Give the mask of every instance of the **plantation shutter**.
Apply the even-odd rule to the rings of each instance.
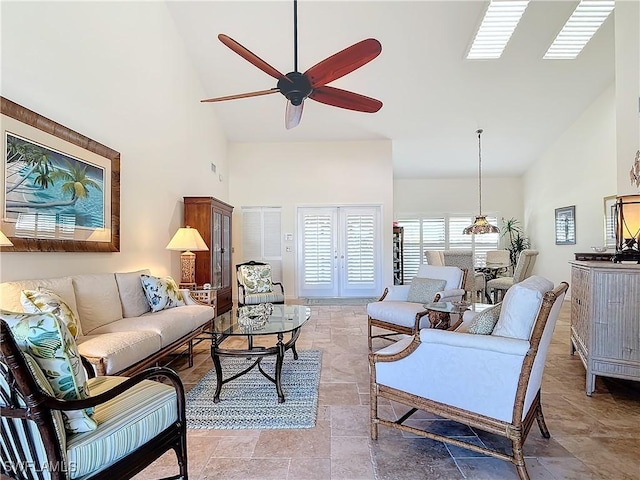
[[[305,286],[331,286],[333,283],[333,266],[332,257],[334,248],[333,241],[333,217],[330,213],[325,214],[319,213],[317,214],[305,214],[303,218],[303,250],[302,254],[304,267],[303,277]]]
[[[346,283],[351,286],[360,285],[371,285],[375,283],[375,246],[374,242],[375,232],[375,217],[371,214],[347,214],[345,222],[346,226]]]
[[[408,284],[417,273],[419,267],[422,262],[422,250],[421,227],[421,223],[420,219],[405,219],[398,221],[398,225],[403,228],[403,273],[404,283]]]
[[[252,260],[271,264],[273,282],[282,282],[282,244],[281,221],[281,209],[277,207],[242,207],[243,217],[243,262]]]

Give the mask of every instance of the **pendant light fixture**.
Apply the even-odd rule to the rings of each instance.
[[[479,168],[479,172],[478,176],[479,180],[479,215],[475,217],[474,223],[463,230],[463,234],[476,234],[499,233],[499,228],[491,224],[487,221],[486,216],[482,214],[482,181],[481,158],[481,134],[483,133],[483,129],[478,129],[476,132],[478,136],[478,148]]]

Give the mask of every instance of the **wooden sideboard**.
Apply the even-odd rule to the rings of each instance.
[[[596,376],[605,376],[640,381],[640,264],[617,264],[605,261],[571,261],[571,354],[577,352],[586,368],[586,394],[590,396],[595,389]]]

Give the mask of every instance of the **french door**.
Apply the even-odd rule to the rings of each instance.
[[[381,252],[382,236],[380,230],[381,207],[347,206],[338,207],[302,207],[298,209],[298,293],[300,297],[363,297],[379,295],[381,288]]]

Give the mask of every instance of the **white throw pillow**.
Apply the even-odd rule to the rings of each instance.
[[[502,307],[499,319],[492,333],[492,335],[528,340],[542,303],[544,293],[553,289],[553,283],[541,276],[532,276],[523,281],[512,286],[507,292],[502,303]]]

